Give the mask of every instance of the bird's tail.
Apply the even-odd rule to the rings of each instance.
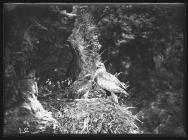
[[[120,92],[126,95],[127,97],[129,95],[124,88],[120,88]]]
[[[124,89],[123,93],[128,96],[129,95]]]
[[[122,93],[123,93],[128,96],[129,95],[126,91],[126,90],[128,86],[129,85],[125,85],[127,84],[121,82],[120,86],[121,85],[120,87],[122,88]]]
[[[121,83],[121,89],[122,87],[125,91],[127,88],[128,87],[130,87],[124,83],[121,82],[120,85]]]

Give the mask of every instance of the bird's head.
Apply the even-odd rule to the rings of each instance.
[[[106,71],[105,65],[101,62],[98,61],[96,64],[97,71],[98,70],[100,70],[103,71],[101,70]]]

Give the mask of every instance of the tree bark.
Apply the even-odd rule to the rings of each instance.
[[[37,82],[32,79],[28,78],[29,79],[22,79],[19,81],[17,81],[19,85],[19,92],[21,99],[18,100],[19,104],[18,103],[13,107],[5,111],[4,116],[4,134],[6,135],[23,134],[27,134],[42,133],[46,131],[47,128],[48,130],[49,128],[48,133],[55,133],[56,129],[57,127],[58,129],[58,122],[52,117],[51,112],[46,111],[43,107],[42,105],[37,98],[38,92]]]
[[[72,32],[72,33],[68,39],[73,49],[74,56],[70,71],[70,76],[74,82],[70,88],[69,92],[73,92],[73,94],[79,94],[79,91],[83,90],[82,94],[88,93],[88,91],[91,87],[92,85],[91,80],[93,77],[96,67],[95,65],[96,61],[100,61],[100,56],[99,51],[101,47],[101,46],[98,40],[99,33],[95,25],[95,22],[92,15],[92,11],[91,10],[90,11],[88,6],[75,6],[74,9],[75,14],[76,12],[77,17],[75,20],[74,28]]]

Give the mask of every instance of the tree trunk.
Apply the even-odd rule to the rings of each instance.
[[[20,104],[16,103],[16,106],[13,107],[7,110],[6,111],[4,115],[4,134],[6,135],[21,134],[25,134],[44,133],[48,128],[48,133],[54,133],[56,132],[56,128],[58,128],[58,122],[52,117],[51,112],[46,111],[43,107],[41,103],[37,100],[38,90],[37,83],[32,79],[22,79],[19,81],[17,81],[20,87],[19,92],[21,99],[18,99],[19,103]]]
[[[70,88],[69,92],[73,93],[74,94],[79,94],[80,90],[83,94],[90,92],[88,90],[91,88],[92,84],[91,85],[91,80],[93,77],[96,67],[95,65],[96,61],[100,61],[100,58],[99,51],[101,47],[98,40],[98,36],[99,34],[95,25],[91,10],[89,10],[88,6],[75,6],[74,8],[74,12],[75,12],[77,16],[72,33],[68,39],[73,49],[74,56],[70,71],[70,76],[74,82]]]

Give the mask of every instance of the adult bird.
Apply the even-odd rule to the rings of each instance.
[[[118,103],[118,99],[116,95],[114,94],[117,93],[124,93],[127,97],[128,95],[129,94],[125,91],[127,87],[124,83],[120,82],[115,76],[107,72],[104,64],[100,62],[97,62],[96,65],[97,69],[94,75],[94,80],[101,88],[110,92],[115,102]]]

